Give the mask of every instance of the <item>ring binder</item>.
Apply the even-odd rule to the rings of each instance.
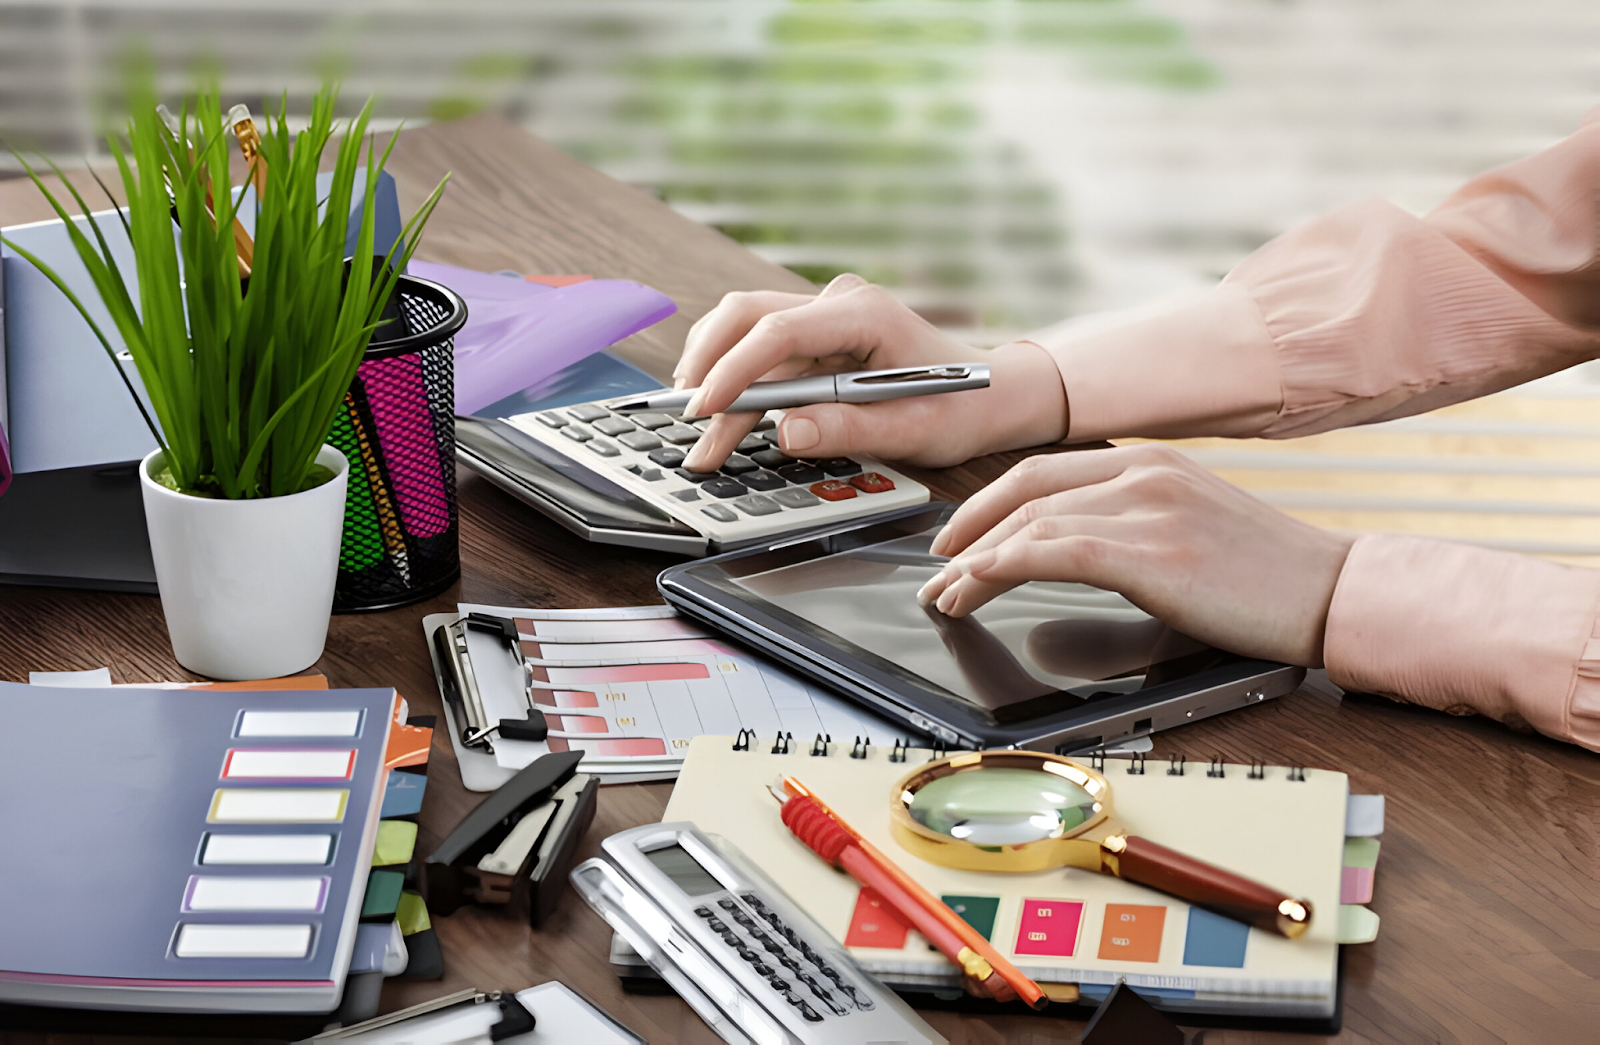
[[[895,763],[904,763],[909,749],[904,740],[900,738],[895,738],[893,749],[888,757],[890,762]]]
[[[825,756],[828,754],[828,748],[831,743],[831,733],[824,738],[824,734],[818,733],[815,738],[810,752],[812,757]]]
[[[1265,780],[1265,763],[1253,759],[1250,764],[1250,768],[1247,775],[1249,779]]]
[[[775,754],[789,754],[793,738],[792,732],[786,733],[779,731],[775,737],[775,741],[770,753]]]
[[[1225,778],[1225,774],[1223,758],[1220,754],[1213,757],[1208,768],[1207,773],[1207,778]]]
[[[1167,772],[1167,776],[1183,776],[1186,763],[1186,755],[1179,755],[1175,757],[1169,757],[1169,768]]]
[[[870,737],[864,738],[858,734],[850,753],[850,758],[859,760],[867,757],[870,750]]]
[[[1102,747],[1088,753],[1091,767],[1098,772],[1104,772],[1106,761],[1106,750]]]
[[[1288,774],[1288,779],[1292,781],[1301,782],[1306,782],[1306,770],[1304,766],[1290,766]]]
[[[936,738],[931,742],[930,751],[930,757],[929,761],[935,761],[947,757],[947,750],[946,743],[941,739]]]
[[[1130,760],[1130,764],[1127,769],[1127,775],[1137,775],[1142,776],[1146,774],[1146,755],[1143,753],[1133,753]]]
[[[740,729],[732,745],[732,750],[739,751],[748,751],[750,742],[756,738],[756,734],[754,730],[744,729]]]

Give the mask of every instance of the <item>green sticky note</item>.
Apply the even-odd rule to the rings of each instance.
[[[418,893],[408,890],[401,894],[396,911],[396,920],[399,924],[403,935],[408,936],[430,929],[431,923],[424,900]]]
[[[373,866],[404,864],[409,862],[414,851],[417,834],[417,826],[414,822],[395,820],[382,820],[379,824],[372,862]]]
[[[1342,866],[1357,868],[1375,868],[1380,848],[1380,839],[1372,837],[1346,837],[1344,845]]]
[[[400,900],[405,876],[398,872],[374,870],[370,872],[360,918],[393,918]]]
[[[999,898],[994,896],[943,895],[940,899],[987,940],[991,937],[998,910]]]

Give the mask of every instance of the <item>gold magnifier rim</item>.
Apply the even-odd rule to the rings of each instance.
[[[1044,752],[1009,749],[959,753],[918,767],[899,779],[890,792],[891,829],[904,848],[932,862],[971,869],[1035,870],[1077,862],[1059,851],[1064,843],[1078,842],[1113,821],[1110,781],[1100,772],[1067,757]],[[909,811],[916,792],[934,780],[984,768],[1021,768],[1056,774],[1087,791],[1097,804],[1093,816],[1067,831],[1020,843],[989,847],[942,834],[918,822]]]

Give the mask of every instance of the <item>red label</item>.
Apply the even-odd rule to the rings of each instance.
[[[1025,899],[1014,952],[1019,955],[1038,955],[1071,957],[1074,953],[1084,905],[1081,901],[1061,900]]]
[[[904,948],[910,927],[900,917],[873,889],[863,887],[860,891],[844,942],[846,946],[882,948],[896,950]]]

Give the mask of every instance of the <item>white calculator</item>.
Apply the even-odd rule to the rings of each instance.
[[[736,549],[775,537],[810,533],[929,501],[929,489],[894,469],[866,458],[795,459],[778,450],[775,430],[779,412],[768,413],[718,471],[700,474],[682,467],[686,456],[708,422],[691,423],[663,413],[619,414],[601,400],[495,419],[457,417],[457,459],[589,540],[703,555]]]

